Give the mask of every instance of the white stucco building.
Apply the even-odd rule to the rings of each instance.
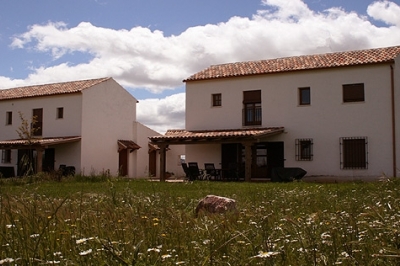
[[[137,100],[114,80],[110,78],[95,79],[31,86],[0,90],[0,148],[1,154],[0,169],[4,176],[19,175],[24,175],[20,162],[24,154],[31,156],[34,161],[35,171],[50,171],[57,170],[61,165],[74,167],[77,174],[87,175],[94,174],[100,174],[106,172],[114,176],[145,177],[155,175],[159,167],[158,146],[149,145],[148,137],[160,134],[136,121],[136,108]],[[38,120],[34,125],[33,136],[30,145],[24,135],[22,140],[17,131],[21,124],[20,113],[29,124],[33,116]],[[178,160],[178,155],[172,151],[170,156]],[[169,171],[173,171],[178,167],[175,163]]]
[[[383,175],[398,176],[400,164],[400,46],[384,48],[292,57],[248,62],[242,62],[211,66],[193,75],[186,79],[186,130],[170,130],[164,135],[151,138],[153,142],[161,146],[186,145],[186,160],[198,162],[199,166],[209,162],[223,169],[235,164],[240,177],[249,180],[270,178],[272,169],[276,167],[299,167],[305,169],[309,176],[334,176],[350,179],[366,179]]]

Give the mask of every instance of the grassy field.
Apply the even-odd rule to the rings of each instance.
[[[371,183],[315,184],[302,182],[286,183],[245,183],[219,182],[165,183],[102,177],[76,177],[58,182],[36,177],[0,181],[0,265],[44,265],[48,264],[73,265],[400,265],[400,180]],[[209,194],[231,197],[237,201],[239,212],[195,217],[194,211],[199,200]]]

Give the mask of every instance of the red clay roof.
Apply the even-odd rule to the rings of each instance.
[[[201,130],[197,131],[181,130],[168,130],[165,135],[149,137],[151,141],[156,143],[161,142],[167,142],[176,141],[180,142],[189,141],[197,141],[201,140],[205,141],[210,140],[229,139],[234,138],[255,138],[270,135],[281,133],[284,131],[284,127],[270,127],[266,128],[259,128],[237,129],[215,130]]]
[[[242,76],[262,74],[275,73],[301,70],[318,69],[348,66],[371,64],[392,62],[400,53],[400,46],[395,46],[393,47],[381,48],[364,50],[340,52],[323,54],[298,56],[274,59],[266,60],[243,62],[232,63],[217,65],[213,65],[187,78],[184,82],[191,81]]]
[[[58,83],[39,85],[20,87],[0,90],[0,101],[3,100],[23,98],[42,96],[56,95],[61,94],[66,94],[80,92],[83,90],[91,87],[112,78],[107,77],[103,78],[96,79],[75,81]]]
[[[32,145],[35,146],[41,146],[54,145],[64,143],[73,142],[81,140],[81,136],[70,136],[68,137],[58,137],[40,138],[36,138],[32,139],[30,143],[26,140],[25,139],[5,140],[0,141],[0,149],[1,147],[24,146]]]

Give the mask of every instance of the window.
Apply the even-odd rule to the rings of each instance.
[[[2,158],[1,162],[4,163],[11,163],[11,150],[9,149],[4,149],[6,150],[2,150]]]
[[[261,98],[261,90],[256,90],[254,91],[244,91],[243,94],[243,106],[244,104],[243,113],[243,123],[245,126],[252,125],[261,125],[262,119]]]
[[[220,93],[216,94],[212,94],[212,106],[214,107],[223,105],[222,104],[222,97]]]
[[[12,125],[12,112],[6,112],[6,125]]]
[[[64,108],[63,107],[59,107],[58,109],[57,107],[57,119],[62,119],[63,118]]]
[[[353,137],[351,138],[340,138],[341,156],[341,169],[368,169],[368,144],[367,137]]]
[[[364,85],[363,83],[360,83],[356,84],[349,84],[343,85],[343,102],[363,102],[364,100]]]
[[[310,105],[311,101],[310,94],[310,88],[308,87],[302,87],[304,88],[299,88],[299,105]]]
[[[313,159],[313,140],[311,139],[296,139],[296,160],[299,161],[312,161]]]
[[[35,120],[35,123],[32,123],[32,135],[35,136],[42,136],[43,122],[43,109],[41,108],[37,109],[33,109],[33,120]]]

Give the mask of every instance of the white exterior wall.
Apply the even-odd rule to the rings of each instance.
[[[82,148],[82,161],[80,169],[85,176],[93,173],[98,174],[103,171],[110,171],[110,175],[118,175],[119,159],[117,139],[128,140],[133,140],[133,134],[132,125],[136,118],[136,104],[137,100],[116,82],[111,79],[82,91],[83,98],[82,103],[82,138],[81,142]]]
[[[301,167],[308,171],[308,175],[365,176],[379,176],[383,174],[392,175],[392,137],[390,79],[390,65],[375,65],[370,66],[333,68],[324,70],[303,71],[243,77],[187,82],[186,87],[186,128],[190,130],[205,129],[209,130],[218,129],[233,129],[242,128],[243,91],[252,90],[261,90],[262,96],[262,127],[284,126],[286,132],[270,140],[284,141],[285,151],[285,167]],[[340,152],[339,137],[368,137],[368,169],[362,170],[340,170]],[[342,84],[364,83],[365,97],[365,102],[357,103],[342,103]],[[296,138],[313,138],[313,161],[295,161],[295,142]],[[187,161],[196,161],[200,163],[210,157],[216,159],[220,154],[214,153],[218,148],[206,151],[206,147],[198,145],[187,145]],[[298,106],[298,91],[299,87],[311,87],[311,106]],[[222,107],[211,107],[211,98],[214,93],[222,93]],[[400,102],[399,74],[400,70],[396,69],[397,103]],[[400,121],[397,117],[397,124],[399,129]],[[399,152],[400,143],[396,143]],[[398,114],[400,109],[397,105]]]
[[[396,161],[397,177],[400,177],[400,57],[396,57],[395,64],[393,64],[393,76],[394,80],[395,98],[395,110],[396,128],[396,132],[395,130],[396,136]]]
[[[135,128],[136,136],[134,140],[141,148],[135,152],[136,160],[136,165],[134,170],[133,168],[132,176],[140,178],[149,177],[149,149],[148,145],[149,141],[148,136],[154,136],[159,135],[159,133],[147,127],[140,123],[135,122]]]

